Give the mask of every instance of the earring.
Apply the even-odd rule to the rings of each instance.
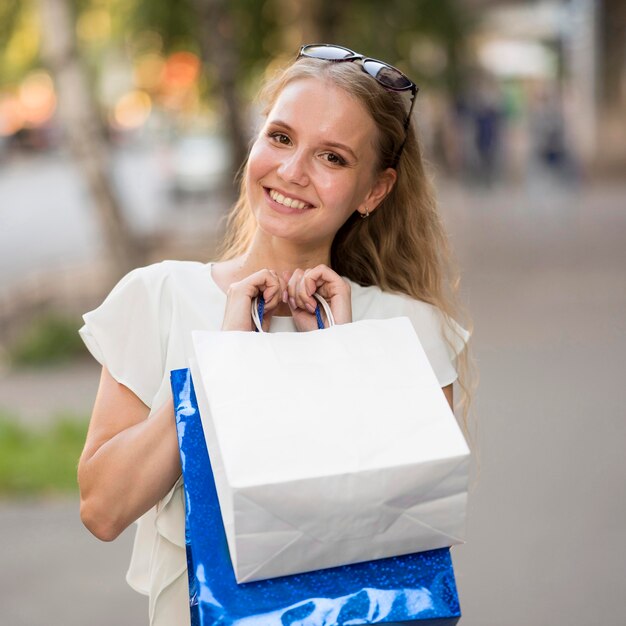
[[[365,207],[365,214],[361,214],[361,218],[364,219],[368,217],[369,217],[370,214],[368,209],[369,208]]]

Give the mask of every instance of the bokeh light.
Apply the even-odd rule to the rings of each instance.
[[[106,41],[111,35],[111,17],[109,11],[104,8],[93,8],[80,15],[77,21],[76,28],[77,35],[80,40],[91,43],[94,43]]]
[[[117,101],[112,112],[111,121],[115,127],[121,130],[134,130],[140,128],[147,120],[150,114],[152,107],[152,102],[150,97],[146,92],[139,90],[134,90],[121,96]]]
[[[134,77],[135,85],[139,88],[148,91],[156,90],[160,85],[164,77],[165,61],[160,54],[152,52],[142,55],[135,61],[134,70]]]
[[[15,94],[7,93],[0,96],[0,136],[11,136],[22,128],[24,123],[24,119],[19,99]]]
[[[200,67],[200,61],[197,55],[190,52],[182,51],[170,55],[165,64],[163,79],[167,87],[173,89],[185,89],[191,86],[198,78]]]
[[[34,126],[38,126],[42,125],[50,120],[54,112],[56,105],[56,98],[52,79],[48,73],[44,71],[37,71],[28,75],[21,84],[19,90],[19,100],[25,125]]]

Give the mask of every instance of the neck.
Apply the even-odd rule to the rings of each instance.
[[[243,277],[265,268],[272,269],[280,274],[284,271],[293,272],[296,268],[307,269],[320,264],[330,265],[330,247],[311,244],[306,246],[268,235],[258,229],[246,254],[241,257],[239,267]]]

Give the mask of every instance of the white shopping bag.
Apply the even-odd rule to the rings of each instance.
[[[239,583],[450,546],[463,541],[469,461],[469,450],[409,319],[404,317],[384,320],[369,320],[303,333],[225,332],[193,331],[195,357],[190,364],[236,579]]]

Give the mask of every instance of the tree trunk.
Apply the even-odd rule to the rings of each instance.
[[[626,5],[623,0],[604,0],[600,18],[600,35],[599,39],[602,50],[601,75],[601,96],[604,105],[611,108],[622,106],[625,98],[624,79],[626,67]]]
[[[600,4],[599,25],[599,33],[600,61],[599,65],[598,144],[601,148],[597,160],[600,170],[604,173],[622,176],[626,167],[626,117],[624,113],[626,106],[626,90],[624,86],[626,74],[626,5],[623,0],[605,0]]]
[[[344,18],[351,8],[349,0],[338,1],[336,0],[321,0],[318,5],[315,14],[315,19],[319,33],[318,40],[323,43],[335,43],[342,44],[341,37],[342,31],[342,27],[345,23]]]
[[[120,203],[114,188],[110,170],[110,157],[97,105],[90,90],[85,70],[81,63],[75,40],[74,19],[68,0],[39,0],[41,12],[42,30],[42,56],[54,75],[58,93],[58,111],[64,130],[64,135],[78,167],[83,174],[97,210],[100,224],[113,272],[119,277],[142,262],[142,255],[125,222]]]
[[[224,113],[233,152],[233,167],[232,174],[233,182],[239,168],[247,157],[249,137],[244,124],[240,102],[236,87],[239,63],[239,56],[235,39],[236,35],[231,13],[225,0],[192,0],[199,20],[200,46],[204,63],[213,65],[216,69],[218,81],[218,88],[225,108]],[[235,192],[236,185],[232,185]]]

